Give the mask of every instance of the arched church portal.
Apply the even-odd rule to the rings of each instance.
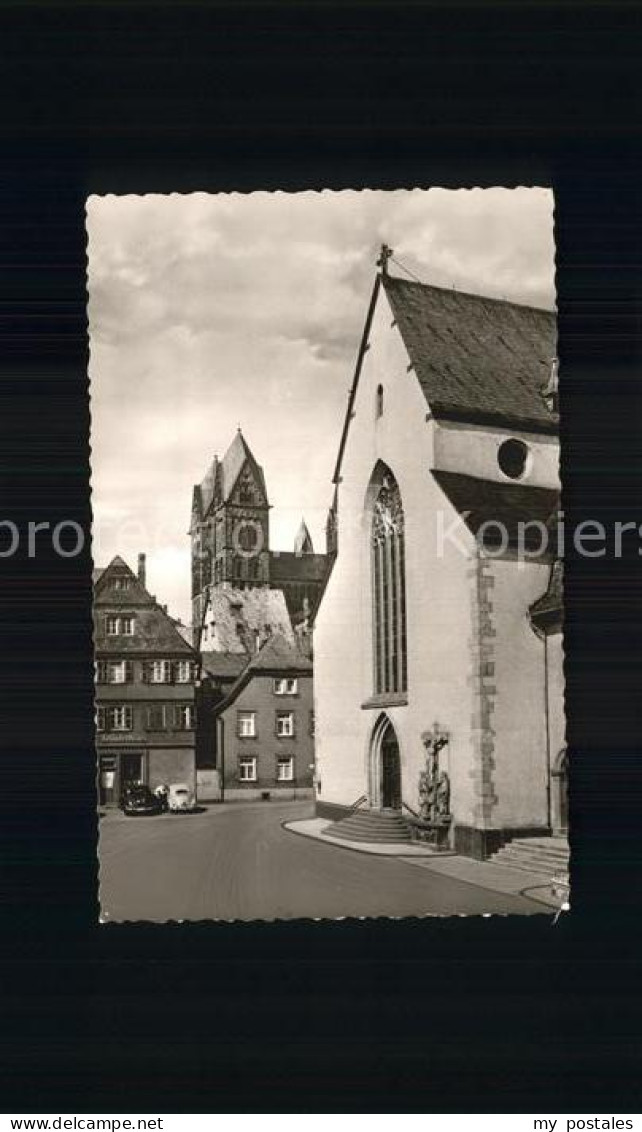
[[[394,727],[388,716],[384,714],[378,720],[373,731],[370,749],[370,796],[372,808],[398,810],[402,809],[402,782],[399,744]]]

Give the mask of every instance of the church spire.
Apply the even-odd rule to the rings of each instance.
[[[300,526],[295,539],[294,548],[295,553],[299,555],[306,554],[310,554],[314,553],[313,543],[304,519],[302,519]]]

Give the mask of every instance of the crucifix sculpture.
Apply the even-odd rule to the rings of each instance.
[[[432,824],[448,824],[450,819],[450,782],[448,774],[445,769],[440,769],[439,752],[449,743],[449,733],[436,722],[431,731],[427,731],[422,734],[422,739],[426,752],[426,763],[425,770],[421,772],[419,783],[420,815],[423,820]]]
[[[381,246],[380,254],[376,265],[381,268],[383,276],[388,274],[388,260],[393,256],[393,250],[385,242]]]

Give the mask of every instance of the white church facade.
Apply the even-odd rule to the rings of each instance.
[[[385,254],[370,302],[351,390],[334,478],[335,496],[331,519],[333,562],[314,621],[314,664],[317,814],[335,821],[349,816],[355,806],[370,812],[397,812],[411,820],[426,813],[426,789],[432,790],[449,845],[459,852],[483,859],[513,837],[558,833],[566,821],[562,640],[559,594],[560,567],[550,542],[536,554],[555,522],[559,500],[555,316],[552,312],[402,280],[388,274]]]

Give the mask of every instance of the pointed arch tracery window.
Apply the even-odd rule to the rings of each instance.
[[[407,677],[404,513],[399,489],[393,474],[388,470],[382,475],[380,485],[373,504],[371,538],[372,581],[373,601],[374,689],[376,694],[397,693],[407,691]]]

